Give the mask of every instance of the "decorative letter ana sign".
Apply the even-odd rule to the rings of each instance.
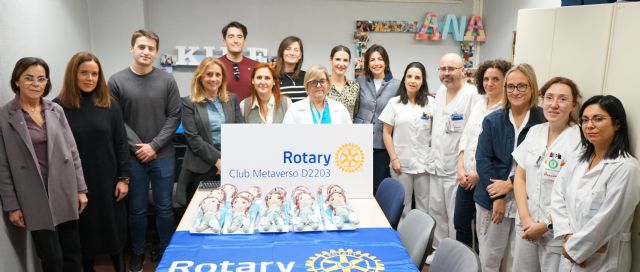
[[[471,20],[467,21],[467,16],[458,16],[453,14],[449,14],[445,17],[444,24],[439,21],[436,12],[427,12],[423,22],[413,21],[356,21],[356,42],[362,42],[358,37],[362,36],[362,32],[395,32],[416,33],[416,39],[421,40],[427,40],[438,41],[447,39],[449,33],[452,33],[455,41],[461,42],[466,41],[471,41],[486,42],[486,37],[481,16],[471,16]]]
[[[420,40],[438,41],[447,40],[451,32],[455,41],[463,43],[478,42],[486,42],[486,37],[481,16],[473,15],[468,21],[466,16],[458,16],[454,14],[447,14],[442,22],[438,20],[438,15],[434,12],[428,11],[425,15],[423,22],[415,21],[356,21],[356,30],[354,35],[354,39],[356,50],[356,60],[355,65],[356,70],[362,69],[363,65],[362,59],[368,47],[369,37],[369,32],[380,33],[378,32],[391,33],[415,33],[415,39]]]

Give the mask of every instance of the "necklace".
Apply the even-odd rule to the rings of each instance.
[[[23,109],[26,109],[24,110],[35,114],[37,111],[37,107],[33,106],[32,108],[32,106],[28,106],[28,107],[23,105]]]

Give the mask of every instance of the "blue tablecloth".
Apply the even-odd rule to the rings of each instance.
[[[390,228],[364,228],[351,231],[263,234],[243,235],[195,235],[185,231],[176,231],[156,271],[173,271],[180,272],[193,271],[210,272],[253,271],[267,272],[276,271],[392,271],[404,272],[417,270],[403,246],[396,231]]]

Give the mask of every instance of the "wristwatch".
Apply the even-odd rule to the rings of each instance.
[[[548,230],[553,230],[553,223],[549,220],[550,219],[544,218],[542,222],[545,224]]]
[[[123,182],[128,185],[130,180],[129,181],[129,177],[118,177],[118,182]]]

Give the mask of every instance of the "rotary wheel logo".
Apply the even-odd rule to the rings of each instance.
[[[305,265],[308,267],[307,271],[339,271],[343,272],[360,271],[368,271],[375,272],[384,270],[384,264],[374,256],[371,256],[367,253],[363,253],[360,251],[354,251],[350,249],[345,250],[341,248],[338,250],[322,251],[322,253],[316,254],[308,259]]]
[[[336,163],[339,168],[344,172],[355,172],[360,170],[364,164],[364,153],[360,147],[356,144],[348,143],[340,146],[335,155],[336,159]]]

